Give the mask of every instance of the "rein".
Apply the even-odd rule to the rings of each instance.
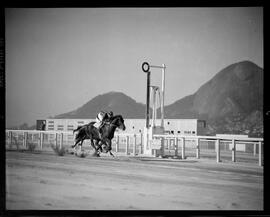
[[[119,126],[113,123],[114,121],[115,120],[117,119],[114,119],[114,120],[111,121],[113,122],[107,121],[106,120],[106,124],[112,125],[113,126],[117,127]]]
[[[107,122],[105,123],[116,127],[119,126],[111,122]]]

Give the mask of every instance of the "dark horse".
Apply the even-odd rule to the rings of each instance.
[[[80,125],[77,129],[73,130],[73,134],[76,130],[78,132],[75,139],[75,144],[71,146],[73,147],[71,148],[75,148],[79,142],[80,147],[82,147],[83,141],[86,139],[90,139],[91,143],[91,146],[94,148],[95,152],[94,154],[98,156],[98,150],[101,150],[102,153],[102,144],[106,144],[105,149],[107,154],[108,150],[110,154],[113,155],[111,152],[111,140],[113,139],[116,128],[118,128],[125,131],[126,127],[125,126],[123,117],[121,115],[117,115],[112,117],[107,121],[105,123],[101,129],[101,135],[103,136],[99,137],[98,129],[94,126],[95,122],[91,122],[88,124],[81,126]],[[94,145],[94,141],[95,139],[95,143]]]

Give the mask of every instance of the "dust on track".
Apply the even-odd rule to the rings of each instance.
[[[6,163],[7,209],[39,209],[106,210],[167,209],[188,210],[201,209],[214,210],[220,209],[239,210],[263,210],[263,169],[257,165],[225,163],[218,164],[212,160],[192,159],[180,160],[158,159],[143,157],[133,157],[119,156],[115,158],[104,156],[97,158],[93,157],[79,158],[73,155],[58,156],[52,153],[42,153],[38,154],[32,153],[6,152]]]

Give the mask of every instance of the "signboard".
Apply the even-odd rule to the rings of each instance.
[[[153,149],[160,149],[161,147],[161,139],[154,139],[149,141],[150,143],[150,148]]]

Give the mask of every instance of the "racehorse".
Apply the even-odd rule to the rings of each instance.
[[[125,131],[126,127],[125,126],[123,117],[121,115],[117,115],[112,117],[107,121],[105,123],[102,127],[101,130],[101,137],[99,137],[98,129],[94,126],[95,122],[91,122],[87,125],[79,126],[77,129],[73,130],[73,133],[77,131],[79,131],[78,132],[75,139],[75,144],[70,147],[74,148],[79,144],[81,149],[84,140],[86,139],[90,139],[91,143],[91,145],[94,149],[95,151],[94,155],[99,156],[98,150],[101,150],[102,153],[102,144],[106,144],[105,148],[106,154],[109,150],[110,155],[114,156],[111,152],[111,140],[113,139],[116,128],[118,128]],[[95,143],[94,145],[94,141],[95,139]]]

